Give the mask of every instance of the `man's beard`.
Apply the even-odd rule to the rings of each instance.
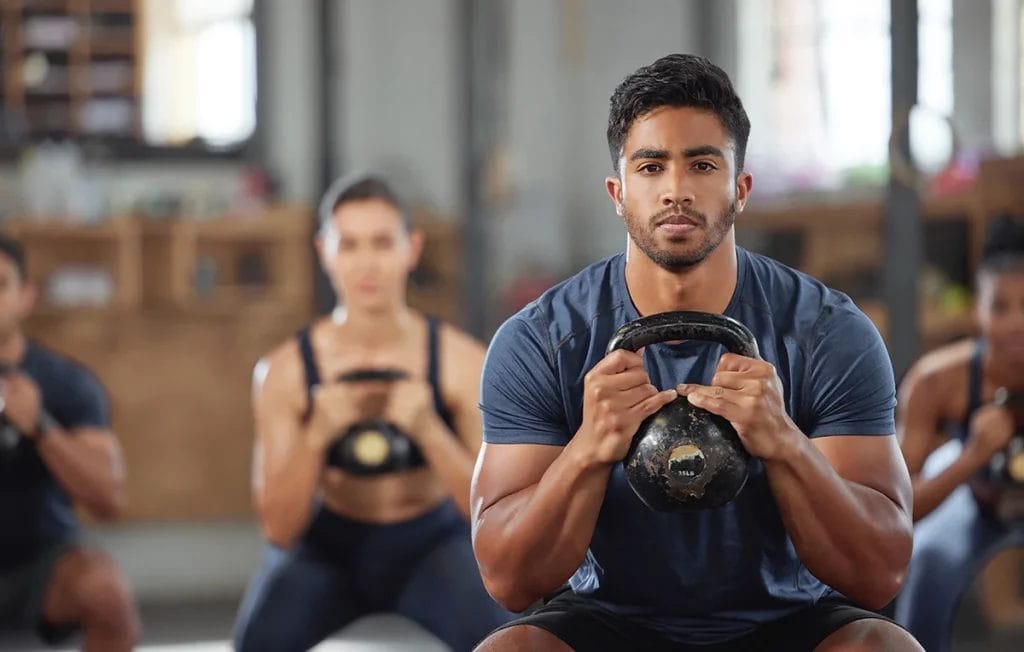
[[[625,211],[625,221],[628,233],[641,251],[659,266],[669,271],[678,272],[694,267],[707,258],[719,245],[734,225],[736,217],[736,205],[735,200],[716,220],[709,220],[707,215],[691,209],[674,207],[657,213],[643,224],[638,223],[629,211]],[[655,235],[658,223],[668,215],[680,213],[693,220],[704,232],[704,238],[693,250],[682,252],[659,250]]]

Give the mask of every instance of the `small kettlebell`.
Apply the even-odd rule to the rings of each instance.
[[[991,459],[989,464],[990,476],[1002,485],[1017,485],[1024,486],[1024,432],[1018,430],[1010,440],[1004,449],[995,454]],[[1024,412],[1024,397],[1012,393],[1005,387],[996,388],[993,400],[994,405],[1006,408],[1012,412],[1015,418]]]
[[[352,425],[335,439],[328,450],[328,464],[356,475],[374,475],[401,471],[423,464],[422,454],[409,438],[394,424],[381,419],[367,419]],[[345,383],[378,382],[392,382],[406,377],[405,371],[394,369],[360,369],[340,375],[336,380]]]
[[[751,457],[742,444],[734,428],[726,419],[690,404],[686,397],[680,396],[643,421],[634,436],[631,447],[623,461],[630,486],[644,504],[656,511],[694,510],[719,507],[734,499],[747,481]],[[701,340],[720,343],[730,352],[749,357],[759,357],[756,341],[752,333],[741,323],[723,315],[690,311],[675,311],[649,315],[628,323],[617,330],[608,343],[607,352],[622,349],[634,351],[651,344],[680,340]]]

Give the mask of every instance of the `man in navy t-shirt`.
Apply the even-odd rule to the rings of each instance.
[[[25,275],[25,257],[19,244],[0,235],[0,499],[0,629],[35,628],[42,639],[51,643],[59,642],[81,627],[84,634],[84,649],[114,652],[131,649],[138,637],[138,616],[126,579],[108,556],[81,543],[73,503],[80,504],[97,518],[114,518],[123,502],[123,471],[119,445],[110,430],[108,403],[103,388],[86,368],[26,338],[19,325],[31,308],[34,292]]]
[[[509,319],[491,342],[482,380],[484,435],[472,497],[475,551],[489,592],[510,610],[531,612],[489,636],[480,650],[920,650],[910,634],[870,610],[888,604],[900,587],[911,551],[910,482],[894,436],[894,381],[890,360],[875,327],[846,296],[774,261],[736,247],[733,227],[753,184],[742,163],[750,124],[726,74],[703,58],[672,54],[630,75],[612,95],[608,139],[616,174],[606,180],[607,191],[629,234],[627,251],[584,269]],[[640,421],[680,395],[731,422],[756,462],[745,488],[726,506],[701,511],[655,512],[643,505],[628,485],[622,463]],[[619,350],[605,356],[606,345],[618,327],[643,315],[679,310],[725,314],[745,324],[756,337],[762,360],[726,353],[721,345],[697,341],[649,345],[640,354]]]

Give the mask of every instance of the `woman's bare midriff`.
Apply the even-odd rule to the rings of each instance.
[[[350,519],[383,524],[405,521],[426,513],[446,499],[447,495],[437,478],[427,466],[414,470],[377,476],[355,476],[330,467],[325,473],[323,481],[323,504],[330,511]]]

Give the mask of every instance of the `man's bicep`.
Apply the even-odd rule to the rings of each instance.
[[[90,427],[85,427],[71,428],[70,433],[74,435],[78,441],[84,442],[90,448],[107,452],[113,457],[120,458],[121,450],[119,442],[112,431],[106,428],[98,427]]]
[[[493,444],[483,443],[479,452],[477,465],[471,492],[471,504],[475,516],[505,498],[539,483],[545,472],[563,450],[562,446],[535,444]]]
[[[67,430],[76,432],[89,429],[108,430],[110,425],[110,417],[109,402],[106,391],[100,382],[90,373],[83,370],[79,373],[70,386],[71,390],[68,399],[61,400],[56,407],[58,411],[53,415]]]
[[[873,323],[851,305],[839,305],[819,324],[817,337],[809,353],[807,378],[804,385],[805,409],[801,424],[808,437],[839,436],[855,433],[862,435],[892,435],[895,431],[894,413],[896,405],[895,383],[890,357]]]
[[[544,334],[538,331],[536,325],[514,318],[505,323],[494,336],[487,352],[482,375],[480,400],[483,422],[483,438],[485,442],[501,444],[528,444],[565,445],[569,437],[557,374]]]
[[[851,482],[868,487],[880,492],[909,513],[912,502],[911,485],[908,471],[896,440],[894,436],[837,435],[817,438],[812,441],[817,448],[841,477]]]

